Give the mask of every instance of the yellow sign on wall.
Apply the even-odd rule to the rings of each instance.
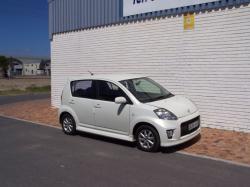
[[[184,26],[184,30],[193,30],[195,25],[195,17],[193,13],[192,14],[188,14],[184,15],[184,21],[183,19]]]

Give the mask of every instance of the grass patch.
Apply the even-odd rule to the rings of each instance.
[[[37,93],[49,93],[51,90],[51,86],[43,86],[41,87],[35,86],[31,85],[33,86],[28,87],[24,90],[19,89],[15,89],[0,91],[0,95],[18,95],[22,94]]]
[[[50,92],[51,90],[51,86],[45,86],[41,87],[33,86],[29,86],[31,87],[27,87],[26,90],[28,92]]]

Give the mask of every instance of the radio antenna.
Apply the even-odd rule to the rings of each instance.
[[[92,77],[93,75],[95,74],[90,71],[88,71]]]

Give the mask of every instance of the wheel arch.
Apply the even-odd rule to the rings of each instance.
[[[63,116],[67,114],[73,117],[68,111],[65,111],[61,113],[59,117],[59,121],[61,125],[62,124]]]
[[[149,126],[155,129],[159,136],[159,131],[158,130],[155,126],[148,122],[138,122],[134,127],[132,133],[134,137],[137,130],[139,127],[144,125]]]
[[[71,115],[74,119],[76,124],[76,126],[79,122],[78,118],[76,114],[70,107],[64,105],[60,107],[59,112],[58,119],[59,117],[59,121],[61,124],[62,116],[66,114],[67,114]]]

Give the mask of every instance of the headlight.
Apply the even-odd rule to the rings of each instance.
[[[159,109],[154,110],[155,114],[161,119],[172,120],[177,120],[176,114],[175,116],[172,112],[171,112],[165,109],[161,108]]]

